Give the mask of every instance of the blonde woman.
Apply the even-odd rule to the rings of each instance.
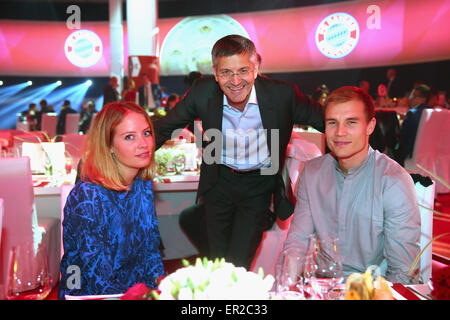
[[[152,180],[155,164],[154,156],[155,144],[151,120],[143,108],[131,102],[113,102],[103,107],[96,117],[92,127],[88,134],[81,172],[81,180],[75,186],[69,195],[64,209],[63,232],[64,254],[61,263],[61,281],[59,287],[58,297],[63,300],[66,295],[92,295],[124,293],[129,287],[142,282],[151,287],[155,287],[155,279],[164,273],[160,249],[160,236],[154,206]]]
[[[124,89],[122,93],[122,97],[123,101],[128,102],[132,102],[137,103],[137,90],[135,87],[135,83],[133,79],[129,79],[126,84],[126,88]]]

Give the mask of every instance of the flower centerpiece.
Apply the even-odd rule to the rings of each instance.
[[[182,260],[185,267],[179,269],[161,280],[157,290],[143,289],[142,284],[138,284],[128,290],[121,299],[137,298],[148,299],[173,300],[226,300],[230,299],[237,300],[266,300],[270,298],[269,293],[274,282],[274,277],[268,274],[265,278],[261,268],[258,273],[250,272],[242,267],[237,267],[223,259],[210,260],[197,258],[195,265],[191,265],[186,260]],[[139,289],[138,296],[132,293]]]
[[[347,279],[345,285],[345,300],[393,300],[393,296],[388,283],[379,273],[379,268],[376,266],[371,266],[367,268],[364,274],[356,273],[351,274]]]
[[[178,164],[179,159],[185,159],[185,152],[179,148],[174,147],[170,148],[162,148],[158,149],[155,153],[155,162],[156,160],[158,174],[162,176],[167,174],[169,172],[174,171],[177,175],[181,171]]]

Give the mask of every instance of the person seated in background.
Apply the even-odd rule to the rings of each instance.
[[[147,74],[143,74],[142,77],[143,84],[139,87],[138,92],[139,105],[143,107],[147,112],[152,112],[156,110],[160,106],[162,98],[162,93],[160,85],[151,82],[150,76]]]
[[[41,130],[41,126],[42,116],[45,112],[46,113],[52,112],[49,108],[48,104],[46,99],[43,99],[39,102],[40,106],[40,110],[37,112],[36,121],[37,119],[36,130]]]
[[[27,122],[29,125],[29,131],[35,131],[37,128],[37,113],[38,113],[37,109],[37,105],[34,103],[30,103],[27,110],[24,111],[20,113],[20,121],[23,122]]]
[[[61,279],[58,291],[58,299],[64,299],[65,295],[88,295],[117,294],[126,292],[128,288],[138,283],[144,283],[149,287],[154,288],[156,279],[164,273],[160,248],[160,236],[155,211],[152,181],[155,170],[153,127],[150,118],[143,108],[131,102],[115,102],[104,106],[94,120],[94,124],[88,134],[81,172],[81,179],[70,192],[64,209],[63,232],[64,255],[61,261]],[[67,268],[77,266],[79,271],[75,275]],[[76,275],[79,281],[73,280]]]
[[[425,108],[430,108],[427,104],[431,96],[431,91],[430,87],[424,84],[419,84],[412,91],[409,98],[409,104],[411,109],[407,112],[400,128],[400,138],[397,158],[399,163],[403,166],[405,159],[412,158],[417,131],[422,113]]]
[[[329,91],[326,85],[324,84],[320,85],[311,96],[311,98],[315,101],[316,101],[323,107],[325,103],[327,97],[329,93]]]
[[[167,100],[167,108],[170,109],[174,108],[179,101],[180,100],[178,95],[175,93],[171,93],[173,94],[170,94]]]
[[[117,101],[120,100],[120,96],[117,88],[119,87],[119,81],[117,77],[113,76],[112,76],[109,81],[108,85],[105,86],[103,90],[103,98],[104,98],[103,102],[103,106],[111,102]]]
[[[77,113],[73,108],[72,110],[71,105],[69,100],[65,100],[61,108],[59,115],[58,114],[56,133],[57,135],[61,135],[65,134],[66,126],[66,115],[72,113]]]
[[[90,100],[86,103],[86,107],[84,108],[83,109],[81,115],[80,113],[79,131],[83,133],[84,135],[89,130],[92,119],[94,115],[97,111],[95,108],[95,106],[94,102]]]
[[[137,91],[136,89],[134,80],[130,78],[127,82],[126,85],[125,89],[123,91],[121,96],[123,101],[137,103]]]
[[[284,250],[295,247],[305,254],[308,246],[308,239],[311,234],[316,234],[318,238],[337,237],[342,257],[344,278],[355,272],[362,273],[371,265],[380,266],[382,274],[388,281],[399,283],[410,283],[417,282],[416,273],[410,277],[409,270],[420,250],[419,243],[421,230],[420,213],[417,204],[414,184],[410,175],[397,163],[385,155],[372,149],[368,142],[376,123],[373,100],[367,93],[356,87],[342,87],[329,94],[325,109],[325,128],[326,142],[332,152],[306,162],[299,181],[296,206],[284,246]],[[281,254],[277,263],[276,273],[278,278],[281,270]]]

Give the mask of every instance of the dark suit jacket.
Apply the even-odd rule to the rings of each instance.
[[[156,107],[159,107],[162,99],[162,94],[161,87],[157,84],[152,83],[151,86]],[[145,86],[141,85],[138,90],[139,94],[139,104],[140,106],[144,106],[145,105],[144,100],[144,87]]]
[[[65,134],[66,122],[66,115],[70,113],[77,113],[75,110],[69,107],[68,108],[62,109],[61,110],[57,120],[57,128],[56,132],[58,135],[62,135]]]
[[[416,107],[409,110],[403,120],[402,125],[400,129],[400,144],[398,154],[398,161],[402,166],[406,158],[412,158],[418,128],[423,110],[430,107],[424,104],[420,104],[420,105]]]
[[[298,90],[296,85],[259,76],[254,83],[264,130],[267,129],[267,139],[269,150],[271,150],[271,129],[279,130],[278,152],[279,158],[277,178],[277,187],[274,191],[274,205],[276,214],[283,220],[288,218],[292,214],[294,206],[292,202],[287,199],[284,187],[285,183],[280,173],[283,166],[287,145],[288,145],[294,124],[310,125],[323,132],[324,128],[323,113],[321,106],[312,102]],[[183,128],[195,119],[200,118],[206,137],[209,129],[222,129],[223,107],[223,93],[216,81],[211,77],[206,77],[196,81],[181,101],[162,118],[154,122],[156,142],[157,149],[167,140],[169,140],[174,129]],[[218,163],[208,164],[203,160],[201,167],[201,173],[198,191],[198,198],[218,182]],[[212,143],[214,138],[208,137]]]
[[[119,99],[118,91],[108,84],[108,85],[104,87],[103,94],[104,97],[103,106],[111,102],[118,101]]]

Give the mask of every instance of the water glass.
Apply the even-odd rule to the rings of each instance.
[[[303,287],[303,273],[305,265],[305,257],[303,253],[297,248],[289,248],[282,252],[282,260],[281,271],[278,276],[277,286],[276,290],[279,297],[284,300],[304,300]]]
[[[314,299],[327,299],[329,292],[337,285],[343,282],[343,273],[342,260],[339,247],[339,239],[331,236],[322,236],[322,238],[316,238],[310,261],[311,266],[307,281],[312,291],[310,292]]]
[[[32,241],[13,247],[10,251],[6,292],[6,296],[8,300],[43,300],[51,292],[50,280],[48,272],[47,257],[44,244],[37,246]]]
[[[176,175],[177,174],[179,174],[185,170],[186,161],[186,157],[183,155],[178,155],[174,157],[173,163]]]

